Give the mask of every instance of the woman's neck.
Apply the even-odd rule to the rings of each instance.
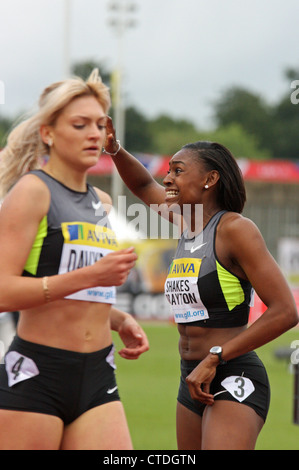
[[[75,191],[81,192],[85,192],[87,188],[87,184],[86,183],[87,177],[86,173],[80,172],[68,167],[66,168],[62,165],[53,164],[50,159],[49,161],[43,168],[44,171],[57,180],[69,188]]]
[[[190,214],[184,214],[184,221],[187,227],[188,232],[194,236],[200,234],[206,226],[212,217],[222,209],[218,205],[207,207],[199,203],[194,209],[192,206]]]

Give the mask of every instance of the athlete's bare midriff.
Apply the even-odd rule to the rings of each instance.
[[[20,318],[18,323],[17,334],[24,340],[53,347],[80,352],[91,352],[99,350],[110,345],[112,341],[109,316],[110,318],[111,305],[109,304],[62,299],[40,307],[20,312]]]
[[[248,326],[229,328],[209,328],[193,326],[189,323],[188,325],[178,324],[178,330],[180,334],[179,347],[179,351],[182,359],[187,360],[201,360],[205,358],[209,352],[210,348],[214,346],[220,346],[226,342],[239,334],[243,330]]]

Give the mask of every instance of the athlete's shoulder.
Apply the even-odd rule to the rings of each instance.
[[[241,214],[234,212],[228,212],[224,213],[220,220],[219,225],[219,229],[226,232],[230,232],[248,230],[257,230],[257,227],[252,220],[246,217]]]
[[[105,210],[109,213],[112,207],[112,199],[110,195],[106,192],[96,187],[93,187],[94,190],[102,204],[105,206]]]
[[[265,244],[263,238],[258,228],[254,222],[250,219],[240,214],[232,212],[228,212],[222,216],[218,229],[218,234],[221,239],[226,245],[237,249],[238,246],[240,249],[246,245],[248,249],[248,244],[255,244],[256,242]]]
[[[33,204],[39,204],[40,199],[45,200],[50,199],[50,192],[48,187],[43,180],[42,180],[37,176],[35,174],[27,173],[19,179],[13,187],[8,194],[5,199],[18,199],[19,203],[31,200]]]
[[[32,220],[40,220],[48,211],[50,205],[51,195],[45,183],[36,176],[31,174],[26,174],[18,180],[18,181],[9,192],[3,201],[1,208],[1,214],[2,220],[9,218],[14,217],[20,221],[26,221],[27,225]]]

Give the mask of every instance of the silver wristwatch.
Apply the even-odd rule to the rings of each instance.
[[[225,362],[222,358],[222,347],[220,346],[215,346],[211,348],[209,352],[212,354],[217,355],[219,359],[219,364],[224,364]]]

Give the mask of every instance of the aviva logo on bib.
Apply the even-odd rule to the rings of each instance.
[[[179,259],[175,259],[170,266],[167,278],[176,278],[181,277],[179,278],[190,277],[198,277],[202,259],[194,258],[181,258]]]
[[[171,264],[165,284],[165,294],[166,298],[170,304],[174,315],[175,322],[180,323],[187,323],[206,319],[209,317],[208,312],[201,299],[197,283],[202,260],[197,258],[180,258],[173,260],[172,264]]]
[[[65,243],[69,244],[91,246],[96,247],[107,248],[111,250],[118,250],[118,245],[114,231],[110,228],[99,225],[83,222],[73,222],[71,223],[62,223],[62,230]]]

